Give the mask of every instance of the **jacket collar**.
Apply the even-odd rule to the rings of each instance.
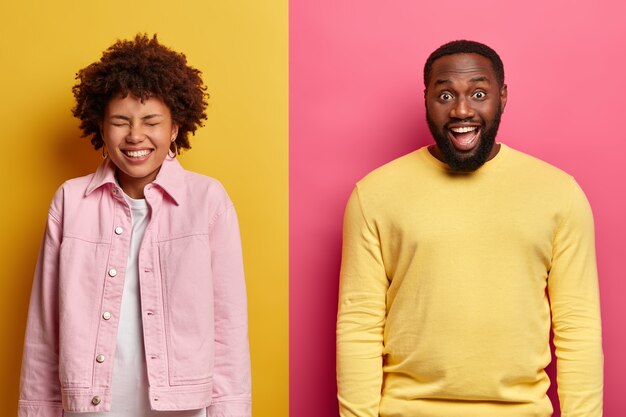
[[[156,185],[172,198],[177,205],[179,205],[183,196],[184,174],[184,170],[176,158],[172,158],[167,155],[155,179],[152,184]],[[119,186],[115,177],[116,166],[112,163],[110,158],[106,158],[98,167],[85,192],[85,196],[89,195],[95,190],[107,184],[111,184],[115,187]]]

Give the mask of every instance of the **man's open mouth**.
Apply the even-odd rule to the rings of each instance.
[[[459,151],[466,152],[471,150],[475,148],[478,144],[481,130],[480,126],[474,125],[476,126],[458,126],[449,128],[448,136],[450,139],[455,149]]]

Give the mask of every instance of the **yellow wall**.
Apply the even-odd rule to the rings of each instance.
[[[92,172],[102,157],[91,148],[88,140],[79,138],[78,122],[71,117],[72,98],[71,89],[76,71],[100,57],[101,52],[119,38],[128,38],[139,32],[158,33],[161,42],[186,54],[191,64],[202,71],[211,95],[207,123],[192,139],[193,149],[180,157],[184,167],[221,179],[238,209],[242,231],[249,300],[250,334],[253,374],[253,408],[255,417],[288,416],[288,109],[287,0],[208,1],[114,0],[95,2],[60,0],[52,2],[6,0],[0,4],[0,119],[1,138],[0,167],[3,183],[0,219],[0,362],[2,415],[16,416],[22,342],[33,270],[50,200],[55,189],[66,179]]]

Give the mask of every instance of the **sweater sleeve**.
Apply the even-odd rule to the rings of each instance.
[[[232,205],[216,218],[210,233],[212,268],[214,282],[215,334],[215,355],[213,381],[213,399],[207,413],[208,417],[251,417],[251,381],[247,315],[247,303],[239,228],[235,210]]]
[[[556,232],[554,239],[552,263],[548,279],[548,289],[550,300],[557,361],[557,381],[562,417],[602,417],[603,389],[603,356],[601,344],[601,329],[598,285],[595,255],[593,218],[587,199],[578,185],[572,180],[572,191],[569,212],[565,214]]]
[[[58,260],[62,234],[62,216],[58,214],[62,199],[62,191],[58,190],[49,212],[47,224],[36,267],[31,294],[27,323],[22,364],[18,413],[18,417],[61,417],[63,413],[58,368],[59,340],[58,323]]]
[[[386,295],[388,283],[381,253],[381,247],[377,231],[367,220],[364,214],[357,187],[350,198],[345,212],[337,326],[337,379],[340,417],[378,417],[383,374],[383,332],[386,314]]]

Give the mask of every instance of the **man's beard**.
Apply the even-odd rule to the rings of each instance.
[[[488,159],[494,144],[499,126],[502,113],[499,105],[498,110],[494,117],[493,122],[489,129],[486,129],[484,122],[480,126],[480,142],[477,148],[468,156],[456,150],[447,135],[446,128],[439,132],[430,117],[427,110],[426,115],[429,128],[446,164],[454,171],[463,172],[471,172],[476,170],[484,164]]]

